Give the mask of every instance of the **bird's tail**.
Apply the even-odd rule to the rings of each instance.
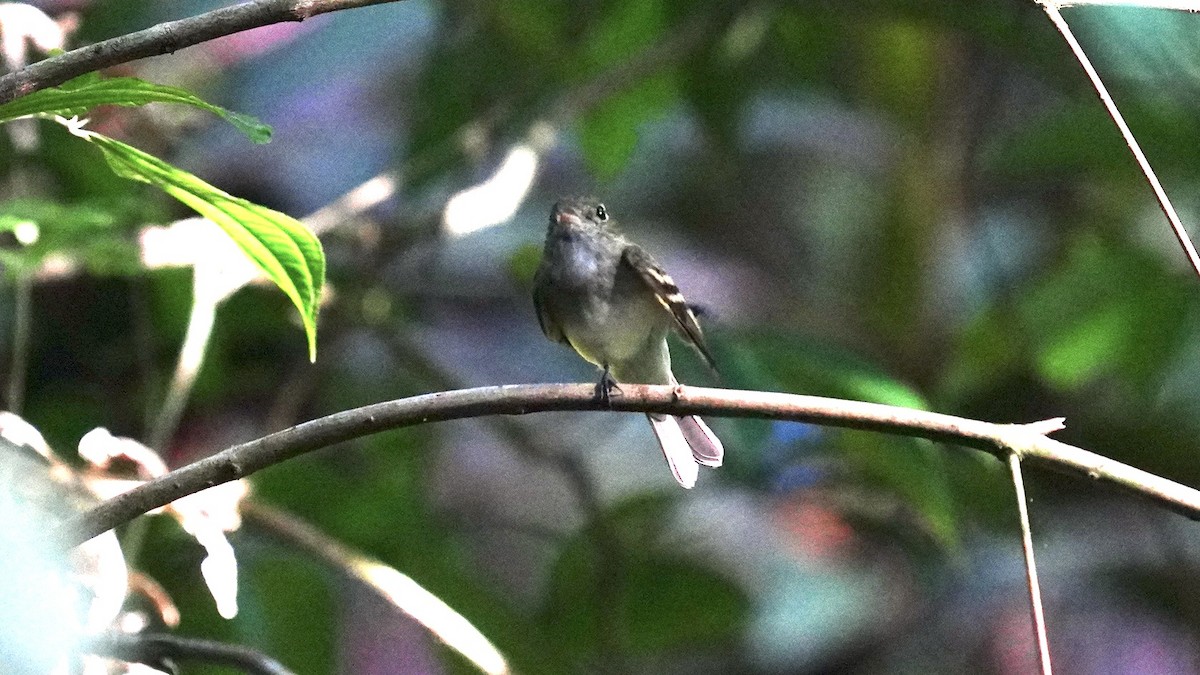
[[[700,418],[693,416],[680,417],[657,414],[647,414],[663,454],[677,482],[685,488],[692,488],[697,481],[700,464],[713,467],[720,466],[723,460],[723,445],[711,430]]]
[[[695,461],[702,465],[712,467],[720,467],[723,462],[724,447],[719,439],[702,419],[694,415],[676,418],[683,434],[690,448]]]

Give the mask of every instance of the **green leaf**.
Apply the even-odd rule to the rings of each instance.
[[[21,226],[30,225],[36,227],[37,236],[36,241],[28,242],[28,246],[33,247],[46,240],[47,235],[81,232],[90,237],[100,230],[112,229],[117,220],[113,214],[95,206],[87,204],[65,204],[34,198],[21,198],[0,202],[0,232],[16,232]]]
[[[427,59],[413,98],[422,102],[403,114],[411,116],[409,140],[403,162],[406,167],[406,184],[414,190],[475,164],[464,151],[462,132],[469,130],[472,138],[483,139],[487,147],[508,136],[526,133],[528,120],[545,113],[542,106],[562,86],[561,73],[572,62],[564,45],[565,10],[553,8],[553,4],[524,1],[517,3],[487,3],[479,7],[481,15],[471,12],[469,39],[439,41]],[[553,35],[549,41],[539,40],[538,35]],[[457,32],[466,27],[455,27],[450,30]],[[452,180],[466,180],[465,175]]]
[[[1058,105],[997,136],[988,143],[982,158],[987,170],[1005,181],[1063,180],[1077,175],[1141,182],[1134,160],[1115,126],[1093,94]],[[1155,98],[1118,97],[1119,108],[1150,162],[1161,177],[1193,180],[1197,173],[1193,141],[1200,132],[1200,116],[1190,100],[1185,103],[1171,99],[1174,92],[1155,92]]]
[[[288,296],[299,311],[308,339],[310,359],[316,360],[316,319],[320,292],[325,276],[325,259],[318,239],[300,223],[287,215],[232,196],[179,169],[133,147],[93,132],[75,132],[81,137],[100,148],[111,169],[120,176],[156,186],[221,227],[253,262]]]
[[[737,377],[735,385],[757,389],[776,389],[813,395],[846,398],[924,410],[930,410],[928,402],[920,392],[879,366],[845,350],[823,343],[783,333],[762,332],[744,335],[733,349],[741,353],[731,355],[730,360],[736,360],[742,372],[727,373],[727,377]]]
[[[1188,316],[1195,308],[1192,281],[1164,268],[1160,259],[1127,246],[1119,247],[1091,236],[1077,243],[1061,265],[1018,301],[1017,314],[1025,341],[1034,348],[1033,357],[1039,374],[1054,388],[1069,391],[1088,385],[1107,375],[1117,375],[1134,384],[1149,387],[1157,386],[1165,367],[1185,342]]]
[[[509,257],[507,265],[508,276],[523,287],[531,287],[536,270],[539,266],[542,254],[542,246],[534,243],[527,243],[516,249]]]
[[[960,552],[962,545],[959,532],[957,508],[946,467],[947,452],[926,439],[893,436],[845,429],[833,438],[838,452],[854,470],[855,477],[866,485],[880,502],[867,503],[866,511],[878,510],[879,503],[886,503],[889,493],[909,507],[916,518],[915,524],[943,551],[953,554]],[[851,507],[863,504],[861,500],[846,500]],[[898,527],[893,520],[888,527]]]
[[[91,200],[67,204],[36,198],[21,198],[0,202],[0,232],[11,232],[32,240],[24,241],[20,247],[0,248],[0,265],[7,274],[21,274],[37,268],[49,255],[64,255],[96,274],[135,273],[141,269],[136,248],[130,240],[123,215],[107,205]]]
[[[246,553],[239,553],[239,573],[245,576],[239,598],[240,612],[234,621],[235,641],[256,641],[261,643],[265,652],[274,656],[297,672],[332,672],[338,646],[335,625],[343,579],[331,578],[330,572],[315,561],[304,558],[289,550],[279,551],[259,544]]]
[[[714,41],[698,52],[694,58],[688,60],[681,70],[681,91],[710,137],[731,153],[737,145],[742,106],[751,95],[751,82],[737,72],[729,61],[718,54],[720,44]]]
[[[560,56],[562,37],[568,33],[571,6],[564,3],[549,3],[538,0],[512,0],[508,2],[483,4],[479,9],[487,14],[488,29],[496,32],[505,44],[516,50],[520,50],[528,59],[553,59]]]
[[[629,569],[621,605],[621,616],[627,631],[627,643],[633,652],[649,655],[657,651],[734,642],[744,626],[749,616],[749,603],[744,593],[728,579],[689,561],[655,557],[634,560]]]
[[[637,496],[609,507],[566,543],[553,564],[541,616],[546,632],[580,664],[591,664],[605,649],[604,631],[616,631],[607,641],[625,646],[634,655],[649,656],[660,652],[730,642],[741,632],[749,616],[748,598],[728,578],[660,548],[673,514],[670,504],[678,495],[665,493]],[[620,560],[619,572],[613,569],[613,559]]]
[[[586,161],[594,173],[603,180],[611,179],[624,168],[636,148],[641,125],[662,113],[678,96],[678,88],[673,73],[660,73],[639,82],[626,91],[615,95],[582,117],[579,124],[579,140]]]
[[[609,66],[623,63],[642,49],[665,38],[667,27],[664,3],[659,0],[613,0],[604,5],[602,19],[591,23],[582,55],[590,72],[600,72]]]
[[[679,88],[675,69],[654,73],[631,82],[625,89],[600,102],[579,120],[579,140],[585,160],[593,172],[602,180],[611,179],[624,167],[636,148],[641,125],[659,115],[678,99]],[[583,70],[590,73],[602,72],[622,63],[664,37],[666,27],[663,3],[653,0],[618,0],[606,6],[603,20],[590,29],[581,57]]]
[[[784,391],[865,401],[928,411],[931,407],[921,392],[879,366],[842,349],[783,333],[742,334],[736,345],[719,354],[727,381],[734,387]],[[925,439],[849,430],[839,430],[825,435],[832,455],[852,467],[855,481],[888,498],[897,498],[910,508],[932,540],[949,552],[959,548],[956,511],[944,466],[946,453]]]
[[[68,82],[59,87],[40,90],[0,106],[0,122],[33,115],[60,115],[66,117],[82,115],[92,108],[102,105],[137,106],[153,103],[171,103],[189,105],[215,114],[229,122],[255,143],[269,143],[272,129],[251,116],[238,113],[210,104],[191,93],[179,88],[155,84],[136,78],[126,77],[106,79],[85,76]]]

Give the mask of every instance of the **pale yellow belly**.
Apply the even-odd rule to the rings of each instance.
[[[647,297],[644,302],[622,303],[620,308],[613,307],[611,303],[602,311],[585,311],[586,320],[566,331],[566,336],[571,345],[583,358],[599,367],[611,366],[612,375],[619,381],[646,383],[668,383],[670,375],[669,357],[665,347],[665,335],[669,328],[669,317],[653,297]]]

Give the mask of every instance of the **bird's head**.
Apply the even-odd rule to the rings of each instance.
[[[571,197],[561,199],[555,203],[550,215],[550,227],[577,228],[588,225],[605,227],[609,219],[608,213],[605,207],[598,199],[587,197]]]

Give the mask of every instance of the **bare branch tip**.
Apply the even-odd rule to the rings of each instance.
[[[1045,436],[1065,428],[1065,417],[1056,417],[1023,425],[1021,426],[1029,431]]]

